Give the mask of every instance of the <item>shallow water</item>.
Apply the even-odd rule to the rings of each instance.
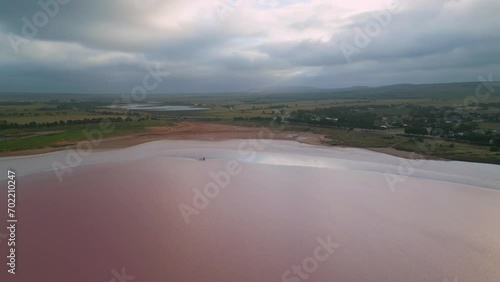
[[[500,190],[499,166],[458,162],[424,161],[414,164],[414,171],[400,164],[406,161],[395,157],[363,150],[319,147],[284,141],[233,140],[220,142],[160,141],[119,150],[93,153],[83,159],[83,164],[63,176],[62,183],[50,169],[53,161],[65,162],[67,152],[16,158],[0,158],[0,169],[13,168],[18,171],[19,269],[14,281],[109,281],[115,277],[112,271],[126,269],[126,273],[135,277],[134,281],[417,281],[472,281],[498,281],[500,274]],[[387,181],[400,174],[400,170],[409,175],[392,187]],[[322,246],[329,240],[335,245],[328,250]],[[2,205],[6,206],[5,189],[2,185]],[[0,277],[4,282],[7,274],[2,270]],[[5,213],[0,213],[0,220],[6,222]],[[186,208],[197,211],[189,215]],[[0,248],[4,252],[3,241]]]
[[[207,108],[194,107],[190,106],[167,105],[159,106],[160,105],[150,104],[129,104],[127,105],[115,105],[107,107],[109,108],[117,108],[131,110],[138,110],[159,111],[192,111],[207,110]]]

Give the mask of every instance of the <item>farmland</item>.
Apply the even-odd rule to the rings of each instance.
[[[82,131],[95,129],[103,122],[112,122],[114,130],[104,137],[114,137],[143,132],[151,127],[169,126],[182,121],[195,121],[247,126],[279,126],[280,130],[306,132],[325,135],[328,139],[327,145],[369,148],[391,148],[419,153],[445,159],[499,163],[498,142],[500,127],[500,97],[494,93],[472,105],[468,102],[475,92],[476,84],[467,84],[399,86],[340,90],[305,93],[283,93],[263,92],[259,93],[171,94],[167,95],[151,94],[142,102],[157,105],[181,105],[207,108],[200,111],[179,111],[129,110],[108,106],[124,103],[120,95],[35,94],[0,94],[0,151],[5,152],[51,147],[56,148],[73,144],[86,139]],[[434,134],[439,129],[440,135]]]

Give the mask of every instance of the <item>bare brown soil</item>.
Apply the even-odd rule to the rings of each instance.
[[[103,139],[101,143],[93,149],[97,150],[123,148],[154,141],[165,140],[193,140],[212,141],[236,139],[265,139],[288,140],[314,145],[328,145],[330,140],[323,135],[307,132],[285,131],[271,131],[268,127],[248,126],[226,125],[222,124],[198,122],[182,122],[173,126],[157,127],[152,127],[146,128],[143,132],[122,136]],[[0,152],[0,157],[42,154],[62,150],[76,144],[66,142],[56,144],[61,147],[51,147],[39,149],[26,150],[10,152]],[[410,152],[401,151],[391,148],[366,148],[366,149],[405,158],[426,158],[425,156],[417,155]]]

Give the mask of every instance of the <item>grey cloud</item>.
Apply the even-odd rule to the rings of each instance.
[[[289,19],[282,25],[290,32],[306,32],[310,29],[324,29],[328,26],[339,26],[326,31],[331,35],[330,41],[309,39],[297,40],[274,39],[258,21],[251,18],[239,18],[220,21],[209,10],[171,27],[152,27],[148,22],[152,14],[165,5],[174,9],[185,2],[180,1],[92,0],[73,0],[60,8],[59,14],[37,33],[19,54],[14,53],[6,36],[10,31],[21,35],[22,17],[28,18],[41,9],[36,1],[20,0],[6,2],[0,11],[0,92],[8,91],[101,92],[125,92],[144,76],[144,67],[159,62],[171,75],[156,92],[210,92],[248,89],[256,85],[270,85],[285,84],[324,87],[341,87],[363,85],[465,81],[475,80],[482,71],[498,72],[500,64],[500,34],[495,29],[500,23],[497,13],[500,9],[500,2],[493,0],[445,0],[401,1],[403,9],[401,13],[392,16],[391,23],[353,56],[351,63],[347,62],[339,44],[343,42],[354,44],[355,27],[364,28],[367,22],[373,21],[373,13],[361,13],[345,19],[335,15],[327,23],[321,18]],[[278,1],[270,11],[293,5],[285,1]],[[254,27],[238,29],[245,21]],[[114,60],[112,54],[118,54]]]

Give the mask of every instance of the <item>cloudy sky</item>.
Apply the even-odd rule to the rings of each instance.
[[[117,93],[128,92],[136,85],[141,84],[147,67],[159,70],[162,75],[169,74],[152,93],[239,91],[258,87],[296,85],[331,88],[365,85],[370,86],[404,83],[421,83],[477,81],[479,75],[493,74],[495,81],[500,73],[500,0],[401,0],[397,3],[386,0],[108,0],[40,0],[46,7],[33,0],[17,0],[4,2],[0,11],[0,92],[42,92]]]

